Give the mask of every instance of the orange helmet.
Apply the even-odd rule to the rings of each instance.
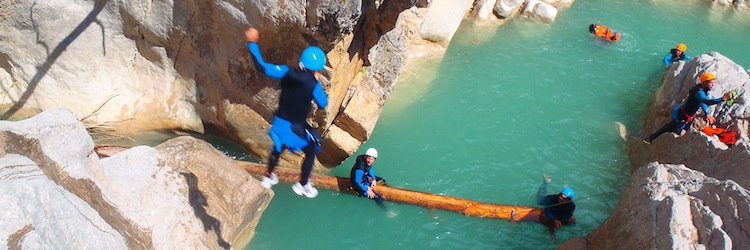
[[[676,48],[678,51],[685,52],[687,48],[686,45],[681,43],[682,44],[678,44]]]
[[[701,83],[716,79],[715,78],[715,75],[711,73],[703,73],[703,74],[699,76]]]

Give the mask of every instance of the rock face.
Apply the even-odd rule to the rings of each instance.
[[[671,133],[665,133],[650,145],[644,145],[638,140],[630,140],[628,149],[632,166],[639,167],[653,161],[675,164],[684,164],[692,169],[700,171],[709,176],[722,180],[731,179],[745,187],[750,187],[750,173],[747,168],[750,157],[748,146],[748,118],[750,118],[750,98],[747,94],[750,90],[750,77],[745,69],[717,52],[697,56],[691,61],[672,65],[664,76],[662,85],[654,94],[646,115],[643,130],[646,137],[670,121],[672,109],[686,97],[690,88],[696,85],[698,76],[705,72],[713,72],[717,77],[717,85],[708,93],[710,98],[718,98],[728,91],[737,90],[739,94],[733,105],[721,104],[710,106],[712,113],[717,119],[717,127],[726,128],[732,131],[737,131],[740,137],[734,147],[729,148],[714,137],[707,136],[699,131],[705,126],[704,118],[698,116],[685,136],[676,139]]]
[[[453,1],[434,1],[431,6],[426,15],[424,24],[420,27],[420,34],[423,39],[435,42],[442,43],[447,47],[447,42],[449,42],[458,28],[465,14],[466,10],[470,8],[473,1],[469,0],[455,0]]]
[[[574,0],[502,0],[491,1],[484,0],[475,2],[475,7],[478,11],[476,13],[478,19],[483,20],[488,19],[486,12],[490,8],[497,18],[503,19],[512,18],[521,15],[546,23],[554,22],[556,18],[559,8],[569,7],[573,4]]]
[[[747,1],[743,0],[712,0],[711,3],[715,6],[731,6],[738,10],[746,10],[748,9],[748,5]]]
[[[279,91],[278,81],[269,78],[254,70],[242,33],[250,25],[261,31],[260,45],[266,60],[273,63],[296,65],[300,51],[313,43],[327,51],[330,63],[323,84],[330,101],[327,110],[314,110],[310,121],[325,137],[326,154],[318,158],[325,165],[336,165],[353,153],[369,136],[400,71],[408,58],[405,53],[416,46],[434,48],[433,52],[445,51],[443,46],[421,39],[420,29],[428,30],[444,20],[424,21],[428,10],[447,1],[403,0],[387,1],[359,0],[342,2],[335,0],[307,1],[268,1],[246,0],[223,2],[189,1],[165,2],[96,0],[60,3],[47,1],[20,0],[0,4],[0,85],[8,91],[0,106],[0,118],[16,116],[30,109],[44,110],[64,105],[88,124],[114,125],[119,131],[137,132],[150,129],[173,129],[203,132],[207,127],[239,142],[257,156],[264,158],[269,153],[268,124],[276,107]],[[286,153],[281,165],[299,163],[300,157]],[[459,21],[470,5],[450,10]],[[452,32],[438,32],[441,44],[448,44]],[[458,22],[449,24],[455,32]]]
[[[93,152],[94,144],[84,127],[72,112],[62,109],[53,109],[27,120],[16,122],[0,121],[0,196],[4,200],[0,204],[1,238],[6,239],[9,249],[40,249],[81,246],[102,249],[192,249],[201,248],[216,249],[242,246],[249,242],[262,212],[267,206],[273,194],[210,144],[189,137],[173,139],[155,148],[143,146],[133,148],[102,160]]]
[[[561,245],[558,249],[747,249],[750,245],[750,222],[744,219],[750,217],[750,193],[732,180],[722,181],[709,177],[701,173],[687,168],[683,165],[675,165],[652,163],[635,171],[631,177],[631,185],[623,194],[612,216],[600,226],[586,237],[573,239]]]
[[[712,113],[717,119],[717,126],[738,132],[740,138],[732,148],[715,139],[699,131],[706,125],[703,117],[696,118],[686,134],[678,138],[669,132],[647,145],[640,138],[630,137],[626,142],[632,168],[631,185],[623,194],[611,217],[586,237],[574,238],[560,246],[560,249],[744,249],[750,248],[750,224],[745,221],[750,215],[750,197],[746,188],[750,183],[747,169],[750,156],[748,148],[748,98],[746,94],[750,88],[750,78],[747,71],[719,53],[713,52],[697,56],[689,62],[681,62],[671,65],[662,81],[662,86],[655,92],[647,111],[643,128],[644,136],[648,136],[670,120],[672,109],[686,97],[689,89],[697,84],[697,77],[704,72],[713,72],[717,77],[717,84],[708,94],[711,99],[733,90],[739,93],[733,105],[720,104],[711,107]]]
[[[279,82],[255,71],[245,44],[243,31],[250,25],[259,29],[261,50],[267,62],[296,65],[301,51],[309,45],[316,45],[326,50],[329,63],[322,84],[329,97],[329,106],[324,110],[313,110],[309,121],[324,136],[323,151],[315,168],[337,165],[356,151],[370,136],[403,67],[413,58],[441,57],[460,23],[475,1],[467,0],[453,1],[401,0],[386,1],[366,0],[274,1],[242,0],[226,2],[187,1],[165,2],[96,0],[60,3],[48,1],[19,0],[0,4],[0,87],[6,90],[0,104],[0,119],[22,116],[30,110],[44,110],[62,106],[72,111],[89,126],[102,125],[112,126],[119,131],[135,133],[153,129],[204,131],[208,129],[240,143],[252,153],[264,160],[270,152],[271,141],[267,134],[278,100]],[[489,16],[490,10],[501,4],[508,13],[521,13],[544,20],[553,20],[558,11],[549,5],[559,6],[573,1],[528,1],[496,1],[483,1],[482,15]],[[298,166],[302,160],[300,155],[283,154],[280,166]]]

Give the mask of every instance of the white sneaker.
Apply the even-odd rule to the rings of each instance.
[[[313,188],[312,182],[307,181],[309,182],[306,185],[302,186],[299,182],[295,183],[292,187],[293,191],[298,195],[303,195],[309,198],[314,198],[318,195],[318,191],[314,186]]]
[[[272,172],[270,178],[265,176],[262,178],[261,183],[262,186],[269,189],[274,185],[278,184],[279,180],[276,174]]]

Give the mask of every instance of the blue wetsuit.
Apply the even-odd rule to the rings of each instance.
[[[371,188],[371,183],[376,181],[381,178],[377,178],[372,167],[367,165],[365,159],[366,155],[359,155],[356,159],[355,163],[350,172],[350,179],[353,189],[361,196],[367,197],[367,191]],[[371,199],[373,199],[381,208],[386,209],[385,205],[383,203],[383,198],[379,194],[375,193],[375,197]]]
[[[684,52],[680,55],[677,55],[676,49],[671,49],[669,53],[667,53],[663,59],[664,65],[668,66],[675,62],[682,60],[687,61],[691,60],[691,57],[687,56]]]
[[[725,101],[721,98],[709,99],[707,93],[709,90],[703,88],[701,84],[699,84],[690,89],[688,98],[685,102],[678,105],[672,110],[672,120],[648,138],[646,142],[651,142],[657,138],[662,134],[666,132],[673,132],[679,134],[691,123],[693,118],[699,109],[702,109],[706,115],[710,115],[711,113],[707,105],[714,105]]]
[[[274,143],[268,163],[268,172],[272,173],[284,148],[294,151],[301,151],[305,153],[300,184],[305,185],[312,169],[315,157],[320,151],[321,136],[306,121],[314,99],[319,108],[326,108],[328,101],[326,95],[320,83],[315,77],[313,71],[293,69],[285,65],[276,65],[265,62],[262,57],[258,43],[248,42],[248,48],[251,53],[256,69],[270,77],[280,79],[281,91],[278,107],[274,114],[274,119],[269,134]]]

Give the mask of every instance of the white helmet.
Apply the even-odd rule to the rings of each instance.
[[[378,156],[378,153],[376,149],[374,148],[370,148],[366,150],[365,155],[367,156],[371,156],[375,158],[379,157]]]

